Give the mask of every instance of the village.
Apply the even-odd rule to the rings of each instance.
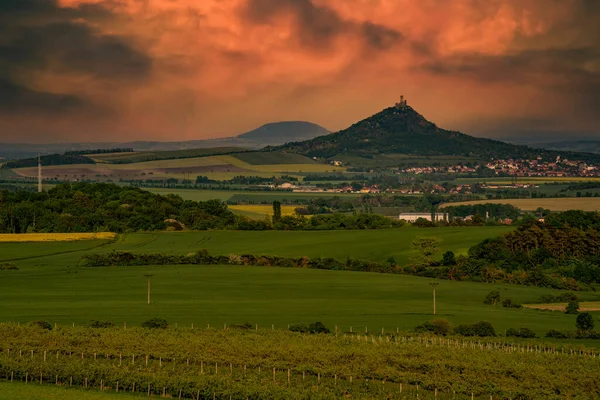
[[[541,156],[534,160],[518,159],[497,159],[482,165],[467,166],[460,164],[453,166],[434,166],[414,167],[400,170],[400,172],[418,174],[433,174],[440,173],[449,174],[476,173],[483,168],[493,171],[495,175],[500,176],[533,177],[595,177],[600,176],[600,169],[596,166],[590,165],[583,161],[562,159],[559,155],[554,162],[543,161]]]

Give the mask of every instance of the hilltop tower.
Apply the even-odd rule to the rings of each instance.
[[[396,108],[401,109],[407,106],[407,101],[405,100],[403,95],[400,96],[400,101],[397,103],[395,105]]]
[[[41,193],[43,189],[42,178],[42,169],[41,158],[38,154],[38,192]]]

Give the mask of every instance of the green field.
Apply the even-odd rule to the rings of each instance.
[[[212,266],[153,266],[86,269],[77,266],[78,257],[88,252],[104,252],[119,250],[186,254],[205,247],[213,254],[249,253],[288,256],[329,256],[343,259],[347,256],[382,261],[393,255],[399,263],[409,262],[413,254],[409,244],[416,235],[436,235],[443,239],[442,250],[451,249],[461,254],[482,238],[497,235],[510,229],[501,227],[408,229],[369,231],[281,232],[240,232],[156,233],[123,235],[116,242],[56,243],[0,243],[0,261],[16,260],[19,271],[0,271],[0,303],[11,305],[0,309],[0,321],[26,321],[44,319],[61,324],[85,324],[91,319],[109,319],[119,323],[138,324],[149,317],[162,316],[183,326],[249,322],[284,328],[289,324],[319,320],[331,325],[364,329],[408,329],[432,317],[430,280],[411,276],[350,272],[258,267]],[[490,290],[500,290],[503,298],[525,303],[535,302],[542,294],[557,293],[553,290],[520,286],[483,284],[470,282],[441,281],[438,290],[438,316],[459,324],[488,319],[499,329],[526,326],[541,334],[550,329],[573,329],[575,318],[561,313],[524,309],[517,310],[486,306],[481,301]],[[152,274],[152,304],[146,304],[146,273]],[[582,300],[598,301],[598,295],[582,292]]]
[[[331,198],[335,197],[348,198],[356,198],[360,196],[359,194],[338,193],[306,193],[275,191],[270,192],[265,191],[217,190],[176,189],[168,188],[145,188],[145,190],[162,195],[171,194],[175,194],[181,196],[184,200],[205,201],[213,199],[218,199],[224,201],[240,202],[254,204],[268,204],[276,200],[282,201],[283,200],[291,201],[302,200],[309,200],[315,198]]]
[[[273,152],[248,152],[246,153],[235,154],[234,157],[246,163],[253,165],[298,164],[317,164],[315,161],[303,155],[291,153]]]

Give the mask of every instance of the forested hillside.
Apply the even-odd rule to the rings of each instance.
[[[427,267],[417,274],[428,276],[456,280],[471,280],[489,282],[501,281],[510,283],[575,290],[600,283],[600,214],[594,212],[569,211],[561,213],[550,214],[544,222],[532,221],[525,223],[516,230],[501,237],[486,239],[469,249],[468,257],[445,254],[440,264]]]
[[[100,231],[123,232],[146,230],[165,230],[169,224],[168,220],[173,219],[188,227],[196,229],[225,228],[235,223],[235,215],[216,199],[204,202],[185,201],[178,196],[172,195],[161,196],[135,188],[126,188],[111,184],[97,184],[79,183],[58,185],[47,192],[41,193],[0,191],[0,233],[50,232],[87,232]]]
[[[600,160],[600,156],[592,154],[580,153],[579,154],[536,149],[525,146],[520,146],[489,139],[473,137],[459,132],[442,129],[426,119],[411,107],[407,105],[388,108],[341,131],[302,142],[289,143],[282,146],[266,148],[265,150],[280,150],[299,153],[309,156],[330,158],[341,154],[368,157],[380,154],[399,154],[429,156],[455,155],[485,159],[524,158],[535,158],[539,155],[546,159],[552,159],[559,155],[573,157],[582,160]]]

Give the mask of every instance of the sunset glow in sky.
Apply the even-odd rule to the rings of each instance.
[[[235,135],[273,121],[304,119],[337,131],[394,103],[402,93],[416,110],[442,127],[480,136],[510,137],[535,133],[542,139],[564,133],[600,138],[600,0],[1,0],[0,5],[0,141],[19,142],[162,140],[188,140]]]

